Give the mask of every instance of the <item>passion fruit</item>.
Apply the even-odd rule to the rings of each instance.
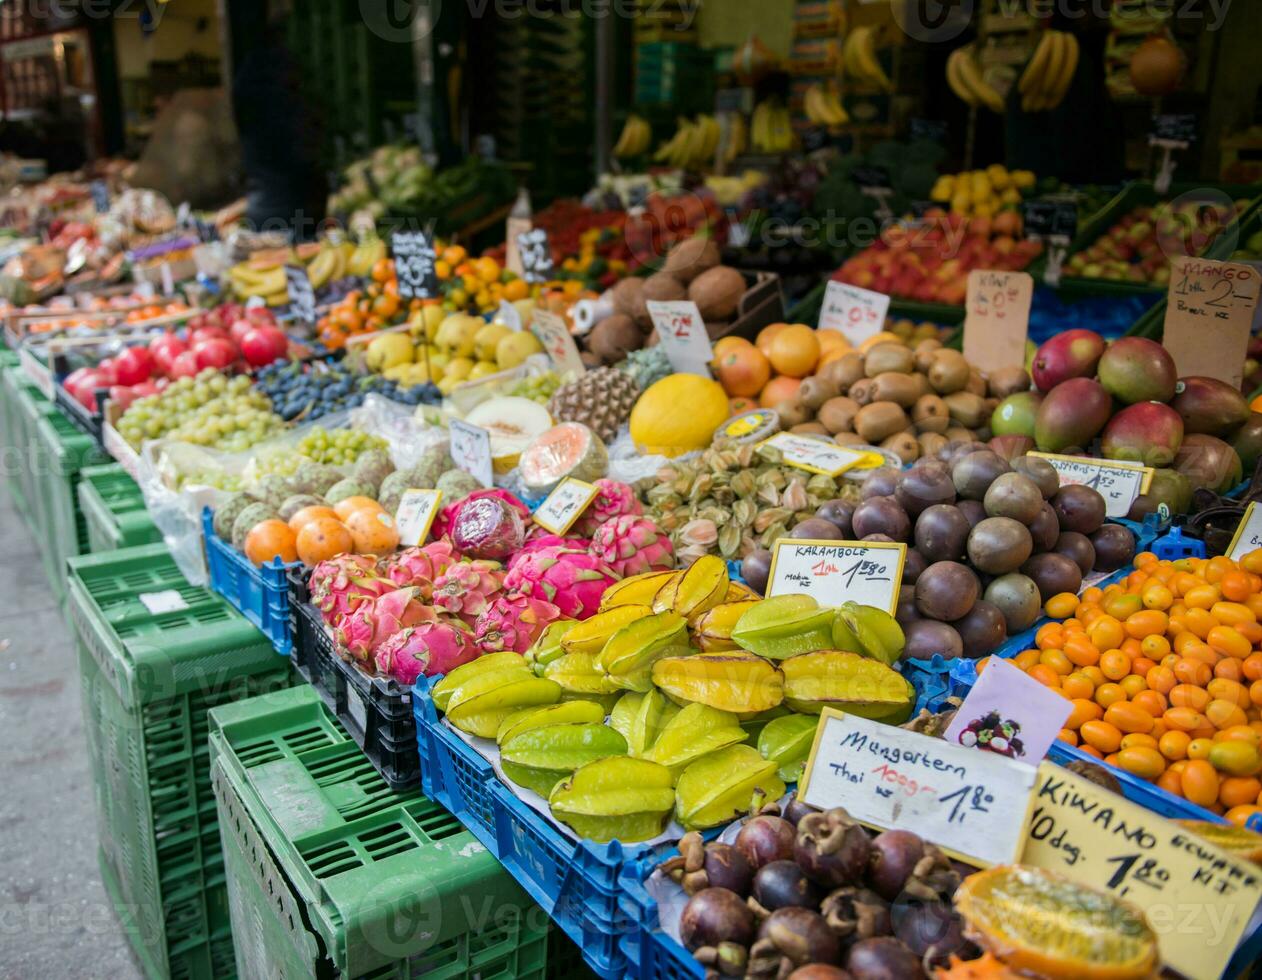
[[[947,622],[959,619],[966,615],[980,595],[980,584],[974,572],[963,564],[952,561],[940,561],[930,565],[920,576],[915,587],[916,607],[925,617]]]
[[[968,520],[959,508],[950,504],[936,504],[925,509],[917,518],[914,533],[915,547],[927,562],[955,560],[963,556],[970,529]]]

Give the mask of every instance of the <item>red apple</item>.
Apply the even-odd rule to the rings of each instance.
[[[138,398],[147,397],[158,394],[167,384],[167,379],[163,378],[156,381],[151,379],[144,381],[139,384],[132,386],[133,397]]]
[[[224,369],[233,364],[238,358],[238,352],[234,344],[225,337],[204,338],[193,345],[192,351],[200,368],[213,368]]]
[[[105,358],[98,363],[96,370],[105,381],[105,386],[111,385],[117,383],[117,378],[114,358]]]
[[[270,363],[285,356],[288,350],[288,341],[283,331],[274,326],[258,325],[249,331],[240,342],[242,355],[252,367],[259,367]]]
[[[172,362],[167,372],[168,376],[173,379],[185,377],[194,377],[201,370],[196,353],[190,349],[179,354]]]
[[[148,379],[152,374],[155,362],[153,354],[146,347],[131,347],[118,356],[115,363],[115,373],[118,385],[129,386],[138,384]]]

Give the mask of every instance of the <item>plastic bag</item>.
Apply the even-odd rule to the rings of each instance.
[[[636,447],[629,434],[629,427],[625,425],[620,428],[613,442],[608,446],[610,463],[608,474],[610,478],[632,485],[639,480],[655,476],[660,468],[671,463],[692,458],[699,454],[691,453],[674,459],[661,455],[642,454]]]

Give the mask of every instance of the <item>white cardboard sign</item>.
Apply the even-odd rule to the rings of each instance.
[[[888,295],[832,280],[827,285],[818,323],[818,328],[840,332],[853,345],[858,345],[883,330],[890,300]]]
[[[893,615],[896,610],[907,548],[903,543],[815,540],[783,538],[774,543],[766,596],[805,594],[816,599],[821,606],[837,607],[848,601],[883,609]]]
[[[713,359],[713,352],[706,326],[695,303],[688,301],[660,301],[648,300],[647,306],[660,341],[672,366],[676,371],[710,377],[709,364]]]

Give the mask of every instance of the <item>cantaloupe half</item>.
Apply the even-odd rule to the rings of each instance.
[[[504,396],[489,399],[473,408],[465,418],[468,423],[487,429],[490,434],[491,452],[495,473],[506,473],[516,467],[522,453],[533,440],[552,427],[552,418],[545,407],[530,399],[512,396]]]

